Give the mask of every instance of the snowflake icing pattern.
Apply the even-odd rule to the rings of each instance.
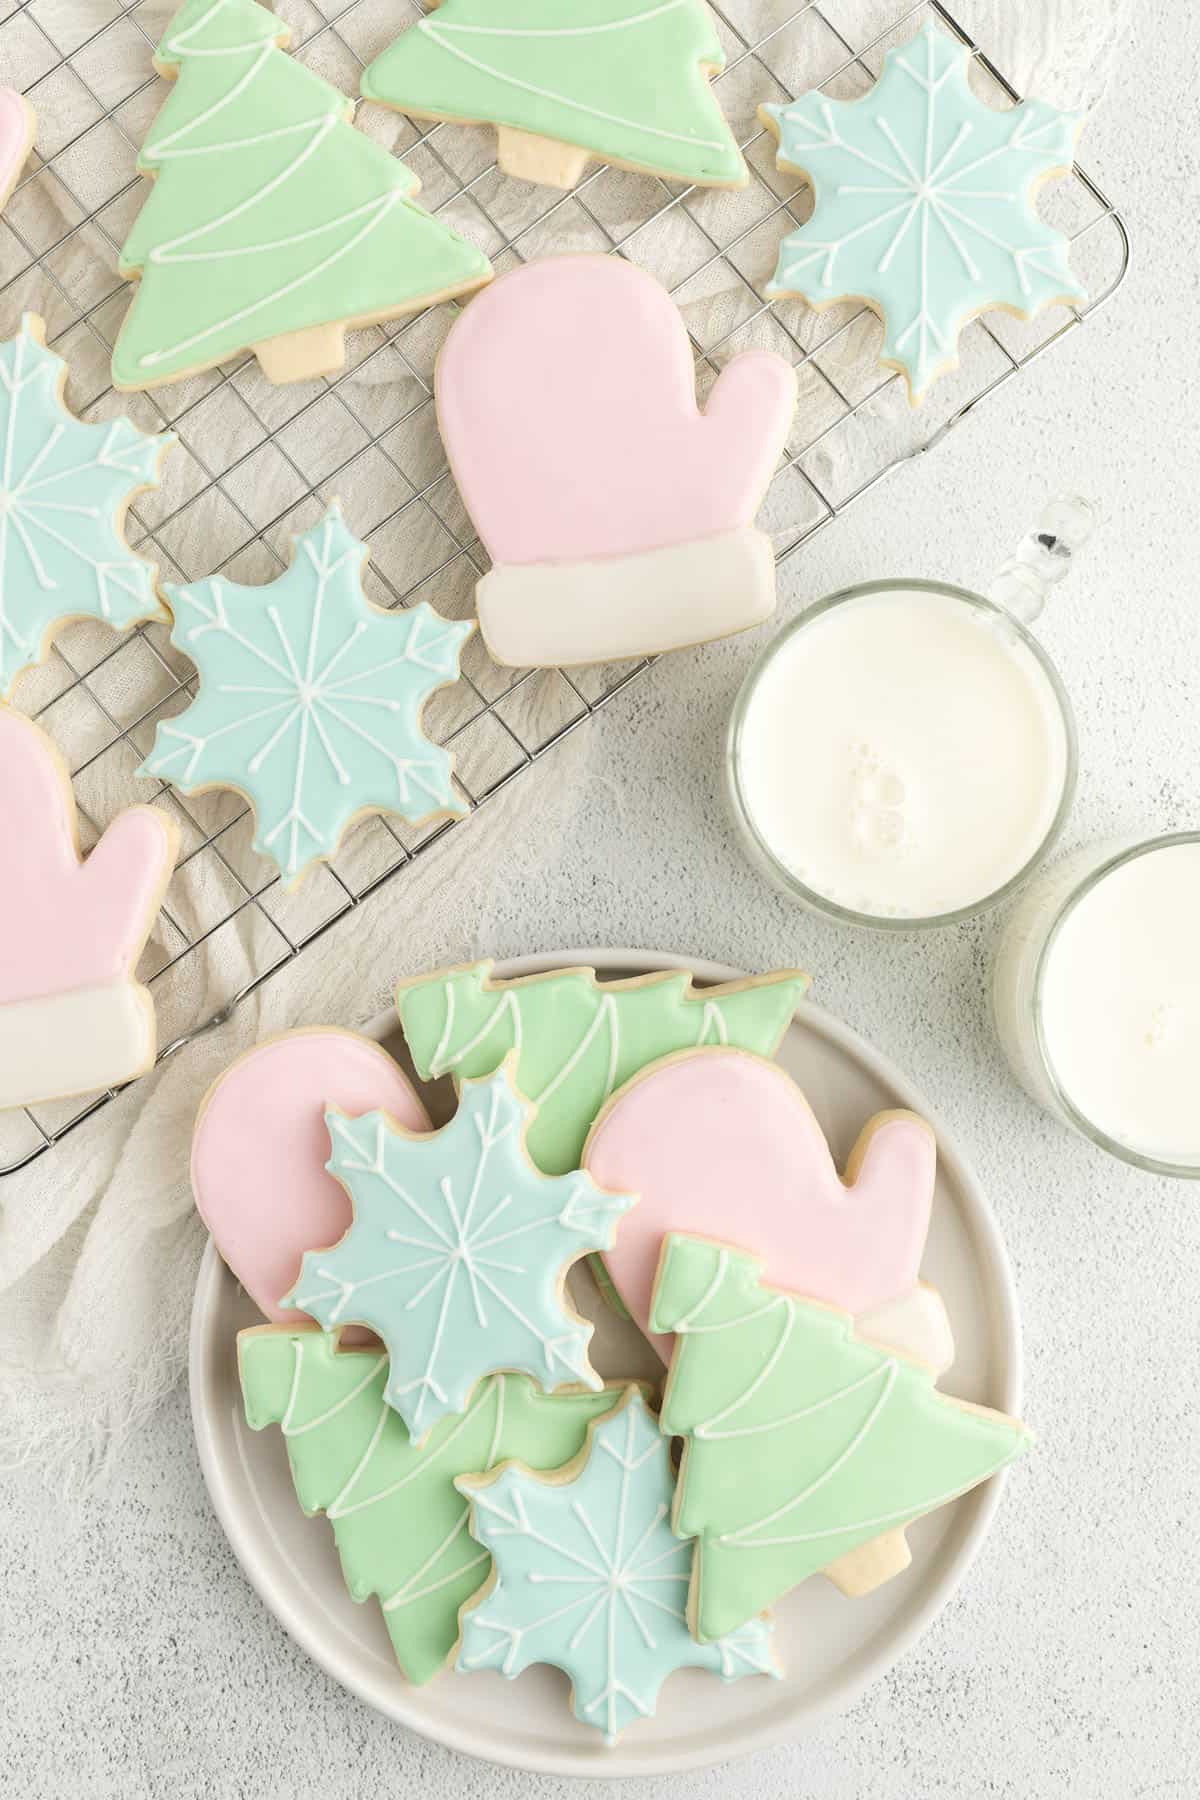
[[[168,779],[187,793],[214,786],[231,786],[245,793],[256,813],[255,849],[272,859],[292,885],[318,860],[332,856],[348,823],[361,811],[393,811],[416,823],[436,813],[463,813],[451,783],[451,758],[421,732],[421,710],[430,694],[458,677],[460,648],[475,626],[446,620],[425,603],[390,614],[368,602],[360,580],[367,549],[348,531],[336,503],[315,527],[297,538],[294,561],[278,580],[263,589],[242,587],[215,576],[196,585],[166,589],[177,621],[172,641],[195,661],[202,677],[198,697],[179,719],[160,722],[154,748],[139,772]]]
[[[400,1414],[414,1439],[421,1440],[441,1417],[463,1411],[478,1380],[494,1370],[525,1372],[547,1391],[568,1383],[603,1387],[586,1357],[592,1326],[565,1309],[561,1289],[564,1267],[586,1252],[611,1247],[619,1218],[635,1201],[600,1189],[583,1172],[548,1178],[532,1167],[523,1137],[534,1110],[513,1088],[509,1061],[496,1075],[464,1084],[457,1115],[442,1131],[422,1136],[394,1127],[380,1111],[351,1119],[333,1108],[325,1115],[334,1151],[327,1167],[344,1182],[353,1202],[354,1224],[336,1247],[306,1252],[295,1289],[281,1304],[306,1311],[328,1330],[355,1322],[376,1329],[392,1357],[385,1398]]]
[[[571,1479],[541,1478],[512,1464],[496,1478],[461,1477],[455,1485],[473,1502],[472,1533],[493,1554],[497,1579],[484,1599],[464,1614],[460,1670],[496,1668],[511,1679],[533,1663],[550,1663],[564,1670],[572,1682],[575,1713],[581,1722],[603,1730],[609,1744],[631,1720],[652,1715],[662,1682],[678,1667],[707,1667],[728,1681],[753,1672],[776,1676],[767,1620],[758,1617],[714,1643],[698,1644],[688,1629],[686,1606],[694,1545],[675,1536],[668,1521],[674,1489],[668,1445],[636,1389],[629,1390],[622,1406],[592,1428],[587,1460]]]
[[[955,360],[958,331],[980,310],[1001,305],[1026,318],[1051,301],[1086,298],[1069,270],[1066,239],[1037,216],[1032,199],[1038,180],[1070,166],[1080,120],[1033,100],[999,113],[972,95],[967,74],[969,53],[931,23],[912,42],[887,54],[881,77],[868,95],[855,102],[832,101],[815,91],[788,105],[763,107],[763,116],[779,136],[779,165],[804,172],[815,190],[813,219],[784,240],[769,296],[800,295],[817,307],[851,296],[868,301],[885,317],[884,360],[902,369],[915,398]]]
[[[127,503],[139,489],[156,484],[161,455],[176,439],[143,434],[124,415],[108,422],[82,423],[67,410],[61,396],[67,370],[62,359],[43,345],[44,326],[37,315],[25,314],[19,333],[0,347],[0,695],[8,693],[18,672],[41,659],[55,624],[74,618],[93,617],[120,629],[140,620],[164,617],[155,590],[155,567],[129,550],[118,528]]]

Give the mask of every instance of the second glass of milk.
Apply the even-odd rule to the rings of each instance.
[[[894,580],[852,587],[814,604],[767,648],[747,677],[731,719],[727,770],[734,814],[751,857],[784,889],[814,909],[853,924],[901,930],[955,923],[1004,899],[1039,865],[1055,841],[1071,807],[1076,775],[1075,733],[1069,702],[1052,663],[1013,612],[965,589],[929,581]]]

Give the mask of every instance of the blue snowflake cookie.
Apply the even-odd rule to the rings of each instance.
[[[565,1671],[571,1681],[575,1714],[582,1723],[601,1729],[610,1745],[628,1723],[653,1714],[661,1685],[674,1670],[689,1666],[711,1670],[727,1682],[754,1673],[778,1677],[767,1619],[758,1616],[720,1639],[701,1645],[689,1631],[686,1609],[694,1546],[671,1530],[670,1513],[675,1486],[668,1443],[637,1389],[630,1387],[621,1405],[590,1428],[590,1442],[578,1459],[553,1475],[539,1476],[511,1462],[496,1473],[459,1477],[455,1485],[472,1503],[471,1532],[494,1558],[495,1579],[479,1602],[463,1611],[459,1671],[496,1669],[512,1679],[535,1663],[550,1663]]]
[[[889,52],[875,87],[857,102],[835,101],[816,90],[787,105],[760,107],[760,118],[779,140],[778,166],[806,175],[816,196],[812,219],[784,239],[768,297],[801,296],[817,309],[850,297],[864,301],[883,317],[885,328],[884,361],[903,372],[915,405],[938,374],[956,365],[958,334],[971,318],[987,308],[1003,307],[1025,319],[1047,304],[1087,298],[1069,269],[1066,238],[1037,215],[1033,197],[1043,179],[1069,170],[1082,120],[1033,99],[999,112],[975,97],[968,81],[969,51],[939,27],[929,23],[910,43]]]
[[[487,1079],[464,1082],[456,1117],[439,1132],[418,1135],[397,1126],[381,1111],[351,1118],[332,1108],[326,1114],[333,1152],[327,1167],[348,1188],[354,1223],[337,1246],[305,1252],[295,1289],[280,1304],[307,1312],[329,1331],[351,1322],[375,1329],[392,1359],[384,1395],[419,1443],[443,1416],[463,1412],[478,1381],[495,1370],[526,1373],[546,1391],[578,1383],[598,1392],[603,1385],[586,1356],[592,1326],[567,1307],[562,1289],[566,1266],[587,1252],[611,1248],[618,1220],[635,1200],[601,1189],[583,1172],[546,1177],[530,1161],[523,1140],[536,1109],[512,1085],[515,1055]]]
[[[141,620],[166,617],[156,590],[156,567],[130,550],[122,534],[126,509],[137,493],[157,483],[162,454],[176,441],[172,435],[144,435],[125,416],[93,424],[77,420],[63,404],[68,365],[45,345],[45,322],[29,312],[15,337],[0,345],[0,698],[8,695],[19,672],[46,658],[55,629],[76,618],[94,618],[121,630]]]
[[[195,585],[166,588],[176,621],[171,641],[195,662],[200,674],[199,695],[180,717],[159,723],[154,746],[139,773],[169,780],[186,794],[217,786],[233,787],[246,795],[257,815],[254,848],[274,861],[291,887],[317,862],[333,856],[349,823],[365,812],[396,812],[411,823],[466,810],[451,784],[451,755],[425,738],[420,721],[424,703],[435,690],[458,679],[460,650],[475,623],[447,621],[425,603],[390,613],[367,600],[361,578],[367,548],[349,532],[335,503],[317,525],[297,538],[292,565],[266,587],[244,588],[216,575]]]

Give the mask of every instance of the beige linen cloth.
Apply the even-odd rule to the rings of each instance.
[[[188,1045],[19,1175],[0,1183],[0,1465],[35,1459],[45,1463],[56,1484],[93,1479],[178,1379],[185,1362],[190,1299],[205,1235],[193,1209],[188,1179],[190,1139],[197,1106],[208,1085],[237,1055],[271,1032],[306,1023],[363,1024],[387,1004],[395,978],[441,961],[489,954],[489,882],[499,851],[533,864],[575,827],[590,746],[585,727],[245,1001],[226,1026]],[[1123,0],[963,0],[958,13],[1018,88],[1067,107],[1093,106],[1099,97],[1123,35]],[[181,972],[186,1013],[200,1020],[258,966],[253,935],[261,922],[251,909],[189,957]],[[747,10],[759,9],[767,32],[793,11],[774,0],[752,0],[730,11],[744,29]],[[119,795],[92,794],[92,809],[103,818],[131,797],[127,778]],[[531,921],[531,944],[554,941],[553,919]],[[161,25],[170,8],[156,3],[147,9],[147,31]],[[868,0],[883,23],[901,6]],[[536,689],[523,726],[538,734]],[[538,251],[576,247],[569,234]],[[206,897],[199,891],[190,898],[200,919]],[[82,235],[74,253],[87,258],[90,245]],[[125,38],[112,54],[130,54]]]

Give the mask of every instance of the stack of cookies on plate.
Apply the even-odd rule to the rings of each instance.
[[[942,1299],[918,1278],[933,1199],[936,1153],[932,1130],[910,1112],[886,1112],[866,1123],[842,1180],[804,1094],[773,1058],[808,983],[795,970],[700,990],[680,971],[603,984],[586,968],[502,982],[482,963],[404,982],[397,1001],[408,1052],[421,1081],[453,1076],[458,1106],[436,1131],[414,1084],[378,1044],[341,1030],[294,1031],[250,1051],[210,1091],[197,1126],[192,1170],[197,1202],[225,1259],[270,1322],[239,1333],[239,1368],[248,1424],[281,1427],[300,1505],[330,1520],[352,1597],[378,1599],[400,1668],[409,1681],[550,1663],[569,1675],[576,1717],[608,1739],[654,1710],[664,1678],[686,1665],[729,1679],[778,1673],[771,1608],[810,1575],[823,1571],[848,1596],[863,1595],[908,1566],[905,1527],[1019,1457],[1030,1440],[1019,1422],[936,1391],[954,1348]],[[661,1385],[598,1373],[588,1356],[593,1327],[569,1302],[566,1275],[586,1257],[605,1300],[639,1326],[665,1365]]]

